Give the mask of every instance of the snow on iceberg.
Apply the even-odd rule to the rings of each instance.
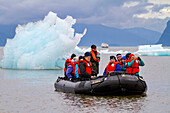
[[[146,45],[138,46],[138,51],[136,52],[143,56],[170,56],[170,49],[164,49],[162,46],[162,44],[157,44],[159,45]]]
[[[4,48],[4,55],[1,61],[1,66],[2,68],[23,69],[50,69],[63,68],[65,58],[72,53],[79,42],[86,32],[86,28],[83,34],[74,33],[75,31],[72,27],[72,25],[76,23],[76,20],[74,19],[70,16],[68,16],[64,19],[60,19],[55,13],[51,12],[49,12],[47,16],[45,16],[44,20],[41,20],[33,23],[33,22],[29,23],[25,25],[19,25],[16,29],[16,34],[12,40],[7,40],[7,44]]]

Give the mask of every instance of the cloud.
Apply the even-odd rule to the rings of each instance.
[[[148,0],[148,3],[151,3],[159,5],[167,4],[170,5],[170,1],[168,0]]]
[[[167,18],[169,18],[169,6],[166,2],[162,2],[158,3],[158,0],[1,0],[0,3],[0,24],[23,24],[34,21],[42,20],[46,14],[50,11],[51,11],[55,12],[60,18],[64,18],[68,15],[74,16],[72,17],[76,19],[77,19],[77,23],[94,24],[100,24],[112,27],[124,28],[137,27],[143,27],[148,28],[162,32],[163,28],[164,27],[159,27],[152,25],[159,22],[163,23],[160,25],[162,26],[166,26]],[[167,1],[165,0],[160,0],[163,1]]]
[[[150,6],[146,6],[145,9],[149,12],[140,14],[134,14],[133,17],[142,18],[149,19],[149,18],[153,19],[154,18],[163,19],[170,18],[170,6],[166,7],[164,7],[158,11],[153,11],[154,5],[148,5]]]
[[[144,7],[147,11],[148,12],[142,13],[138,13],[133,15],[133,17],[147,19],[160,19],[165,20],[163,19],[167,20],[166,19],[170,18],[170,1],[168,0],[150,0],[147,2],[151,4],[148,4],[148,5]]]
[[[130,1],[132,2],[125,2],[123,5],[123,7],[128,7],[128,8],[136,6],[141,2],[136,2],[138,1],[134,2]]]

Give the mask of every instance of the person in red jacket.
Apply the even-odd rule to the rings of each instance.
[[[131,68],[128,66],[128,62],[130,62],[129,55],[132,53],[128,53],[124,56],[126,56],[125,64],[123,68],[126,68],[126,72],[130,73],[131,72]]]
[[[73,53],[71,56],[71,58],[70,58],[65,61],[65,63],[64,67],[65,65],[64,70],[64,74],[67,79],[66,71],[67,71],[68,64],[71,63],[72,59],[77,56]]]
[[[90,61],[91,57],[91,53],[90,52],[86,52],[84,55],[84,56],[83,60],[80,61],[79,59],[79,75],[80,79],[89,78],[93,78],[94,76],[92,74],[92,66]]]
[[[111,72],[116,71],[121,71],[121,68],[118,62],[116,62],[116,60],[115,56],[110,56],[110,61],[107,66],[106,69],[106,75],[109,75]]]
[[[74,79],[79,78],[78,69],[78,58],[76,57],[75,56],[71,62],[70,64],[69,62],[66,73],[68,79],[70,80]]]
[[[126,64],[130,67],[130,70],[132,70],[127,73],[137,75],[139,76],[139,66],[144,66],[145,65],[143,61],[142,61],[140,57],[138,57],[138,58],[133,55],[135,54],[130,54],[129,57],[130,61]]]

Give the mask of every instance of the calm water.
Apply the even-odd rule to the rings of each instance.
[[[170,113],[170,67],[169,69],[170,61],[170,56],[155,57],[149,56],[142,56],[141,58],[143,59],[146,65],[141,68],[140,74],[143,76],[147,83],[148,87],[147,96],[132,95],[134,96],[91,96],[71,94],[67,94],[60,92],[54,92],[54,83],[58,76],[63,76],[63,70],[12,70],[0,69],[0,113],[7,112],[18,113],[16,112],[27,113],[45,113],[49,112],[50,113],[66,113],[71,112],[69,113],[87,112],[92,113],[90,112],[100,113],[98,112],[107,113],[105,112],[116,113],[128,112],[133,113],[152,113],[150,112],[157,113]],[[102,73],[106,64],[107,64],[110,55],[101,55],[102,59],[100,65],[100,73]],[[122,49],[130,51],[136,51],[138,48],[111,48],[112,51]],[[2,52],[0,50],[0,57],[2,56]]]

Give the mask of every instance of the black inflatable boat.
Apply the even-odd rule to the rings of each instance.
[[[54,85],[57,92],[58,91],[68,93],[80,94],[97,95],[129,95],[142,94],[146,92],[147,88],[146,82],[145,81],[142,77],[133,75],[131,75],[121,72],[114,72],[107,76],[100,76],[95,78],[95,79],[84,80],[78,81],[80,80],[70,81],[60,77],[57,80]]]

